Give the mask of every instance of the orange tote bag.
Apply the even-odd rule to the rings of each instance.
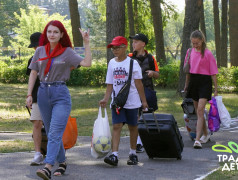
[[[77,127],[76,118],[71,118],[73,117],[69,116],[67,124],[62,138],[63,144],[65,149],[69,149],[73,147],[76,143],[77,142],[78,132]]]

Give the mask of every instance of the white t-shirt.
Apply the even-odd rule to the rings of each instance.
[[[130,59],[132,58],[128,57],[126,59],[120,62],[118,62],[114,59],[116,58],[111,59],[108,65],[108,67],[106,79],[106,84],[113,84],[113,90],[115,91],[115,95],[116,97],[118,93],[127,80],[129,76]],[[142,79],[142,72],[141,68],[136,60],[134,60],[133,67],[133,71],[132,76],[130,89],[127,101],[125,105],[124,104],[124,108],[129,109],[133,109],[141,107],[141,101],[137,90],[135,84],[134,79]],[[113,98],[114,94],[112,92],[112,100]]]

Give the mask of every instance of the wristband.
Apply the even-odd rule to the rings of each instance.
[[[31,95],[27,95],[27,99],[29,96],[33,96]]]

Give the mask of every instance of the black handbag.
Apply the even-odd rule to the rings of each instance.
[[[115,110],[117,114],[121,113],[119,112],[121,108],[125,105],[128,98],[129,93],[131,84],[131,80],[133,67],[133,62],[134,62],[131,58],[130,63],[129,76],[127,81],[120,90],[117,95],[118,96],[115,96],[115,92],[113,89],[114,98],[113,96],[113,101],[111,105],[111,108]]]

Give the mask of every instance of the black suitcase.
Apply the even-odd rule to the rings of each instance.
[[[173,115],[169,114],[142,113],[141,117],[139,120],[138,124],[138,128],[139,134],[143,144],[145,150],[150,159],[157,158],[176,158],[179,160],[183,159],[181,154],[183,150],[184,145],[182,139],[182,137],[180,133],[176,122]]]

